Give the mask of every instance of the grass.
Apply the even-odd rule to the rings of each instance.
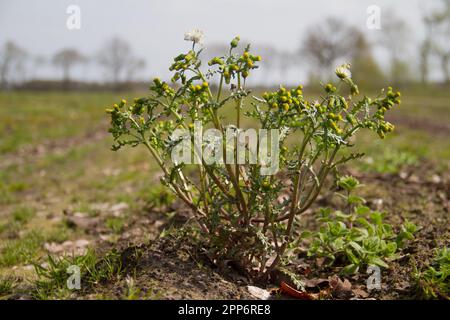
[[[0,241],[0,275],[5,274],[21,273],[20,268],[13,271],[11,266],[22,266],[42,260],[46,253],[43,247],[46,242],[61,242],[88,237],[78,231],[67,228],[62,221],[64,210],[86,212],[90,216],[99,215],[98,210],[91,209],[91,205],[102,203],[115,204],[124,201],[133,205],[139,196],[144,194],[153,179],[154,166],[149,161],[145,150],[131,149],[123,154],[110,151],[111,139],[107,131],[108,122],[103,109],[119,98],[116,94],[100,93],[22,93],[0,93],[0,151]],[[114,232],[120,232],[125,222],[118,219],[107,222]]]
[[[18,207],[16,208],[15,208],[12,214],[12,217],[14,221],[19,223],[21,224],[25,224],[29,222],[34,216],[36,211],[32,208],[26,207]]]
[[[68,297],[73,291],[67,287],[67,281],[70,275],[68,272],[70,266],[77,266],[80,272],[81,288],[98,284],[103,281],[112,279],[122,273],[122,264],[119,256],[116,252],[112,251],[99,258],[93,250],[89,250],[86,254],[80,256],[55,258],[48,256],[46,266],[35,264],[35,267],[38,278],[34,284],[33,297],[37,299],[64,298]]]
[[[411,152],[405,151],[394,150],[390,148],[386,148],[374,157],[366,157],[359,166],[365,171],[369,171],[381,173],[398,173],[402,168],[413,165],[417,164],[418,160],[417,154]]]
[[[5,266],[13,266],[18,264],[29,263],[33,261],[37,254],[39,249],[42,245],[44,241],[44,237],[37,231],[33,231],[26,234],[23,238],[7,241],[2,247],[0,251],[0,267]]]
[[[60,139],[84,134],[97,127],[99,122],[102,122],[104,109],[114,98],[118,98],[116,95],[99,93],[93,94],[67,93],[32,93],[15,92],[11,93],[2,93],[0,98],[1,103],[0,112],[0,133],[3,138],[0,142],[0,152],[12,152],[27,144],[36,144],[49,139]]]
[[[116,234],[120,234],[123,230],[125,226],[126,221],[125,218],[119,217],[109,217],[105,222],[106,227]]]
[[[11,293],[12,293],[13,290],[16,283],[16,279],[12,277],[0,277],[0,301],[3,295],[4,296]]]

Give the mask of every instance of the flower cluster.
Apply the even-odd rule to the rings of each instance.
[[[240,76],[245,79],[249,76],[250,70],[258,68],[254,63],[262,61],[261,56],[255,55],[250,54],[248,45],[240,56],[236,56],[231,54],[232,50],[237,47],[240,40],[240,37],[235,37],[230,44],[230,55],[224,59],[224,57],[216,57],[210,60],[208,63],[209,66],[219,65],[219,71],[225,80],[225,83],[229,84],[232,78],[237,78]]]
[[[150,89],[155,92],[161,96],[168,97],[173,97],[175,93],[174,89],[169,86],[166,82],[162,81],[158,78],[155,78],[153,81],[154,84]]]
[[[207,103],[209,98],[209,94],[208,89],[209,91],[209,83],[206,81],[202,82],[204,83],[193,85],[195,84],[191,84],[189,87],[190,98],[189,101],[203,103]]]
[[[303,87],[304,86],[300,85],[295,88],[290,90],[288,90],[282,85],[278,91],[270,93],[265,92],[262,97],[266,102],[271,109],[275,110],[284,111],[286,112],[293,108],[297,110],[309,107],[309,104],[303,100]]]
[[[186,71],[188,71],[200,67],[200,61],[198,61],[197,56],[195,52],[191,50],[186,54],[181,54],[174,58],[174,63],[170,66],[169,71],[176,71],[173,76],[171,80],[175,82],[181,79],[181,83],[184,84],[186,83]]]

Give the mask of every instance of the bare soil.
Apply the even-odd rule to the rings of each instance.
[[[409,299],[418,298],[414,276],[415,267],[419,270],[428,266],[436,248],[450,245],[449,211],[450,207],[450,175],[448,170],[438,168],[432,163],[426,162],[417,166],[408,168],[397,174],[369,174],[347,169],[365,185],[362,192],[371,208],[388,212],[387,221],[397,227],[406,219],[414,222],[422,228],[404,250],[403,255],[399,260],[390,263],[390,268],[382,271],[382,289],[370,291],[366,289],[367,274],[362,273],[347,278],[340,276],[338,267],[329,268],[321,265],[321,261],[306,257],[306,246],[289,268],[305,281],[312,298],[343,299]],[[273,293],[272,298],[289,298],[278,293],[274,288],[278,288],[281,280],[289,281],[284,277],[274,277],[272,283],[264,285],[253,283],[230,266],[225,270],[216,268],[202,253],[200,248],[184,237],[178,239],[171,237],[158,238],[147,244],[139,244],[139,237],[135,238],[132,242],[138,245],[128,245],[129,239],[120,242],[115,246],[120,249],[126,273],[133,277],[135,285],[141,293],[142,297],[161,299],[255,299],[248,291],[247,285],[257,285]],[[85,293],[87,298],[100,292],[106,296],[121,297],[128,286],[124,281],[110,282],[105,286],[94,288],[91,293]],[[171,220],[158,223],[158,229],[152,221],[147,224],[150,232],[157,233],[173,224],[181,227],[190,214],[182,206],[175,209],[181,213]],[[303,222],[305,229],[314,229],[316,226],[313,214],[316,208],[311,209],[311,214],[305,216]],[[318,206],[334,206],[332,198],[325,196],[318,200]],[[147,217],[156,217],[150,213]]]

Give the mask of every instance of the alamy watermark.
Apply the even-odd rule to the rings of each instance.
[[[66,281],[67,287],[70,290],[80,290],[81,288],[81,272],[79,266],[75,265],[72,265],[67,268],[66,272],[70,275]]]
[[[369,30],[381,30],[381,9],[379,6],[375,5],[371,5],[367,8],[366,12],[368,16],[366,21],[366,25]]]
[[[72,5],[74,4],[67,6],[66,12],[69,16],[67,18],[66,22],[66,26],[68,30],[80,30],[81,28],[81,8],[77,5]]]
[[[221,131],[213,128],[204,130],[202,123],[197,121],[191,130],[187,129],[176,129],[171,136],[171,140],[173,144],[171,155],[172,162],[176,165],[182,164],[203,164],[210,165],[237,164],[241,165],[250,164],[257,164],[261,166],[261,175],[273,175],[277,173],[279,169],[280,139],[282,132],[278,129],[242,129],[230,126],[226,129],[224,137]]]
[[[371,275],[367,279],[366,285],[368,290],[381,290],[381,272],[380,267],[373,265],[369,265],[367,268],[367,274]]]

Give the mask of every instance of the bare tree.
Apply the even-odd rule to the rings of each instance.
[[[36,79],[38,77],[39,69],[43,67],[47,62],[47,58],[45,56],[41,55],[36,55],[31,58],[31,73],[30,75],[32,79]]]
[[[98,62],[106,71],[109,81],[117,88],[119,83],[122,81],[131,81],[136,72],[144,67],[145,61],[134,56],[129,45],[125,40],[115,37],[106,43],[98,55]]]
[[[351,58],[352,72],[352,77],[359,86],[363,87],[368,89],[377,87],[384,82],[384,75],[372,53],[372,47],[366,38],[363,33],[359,32],[355,39],[355,44],[354,51]]]
[[[59,67],[62,71],[63,79],[64,83],[68,84],[71,80],[71,75],[70,73],[72,68],[77,64],[84,63],[87,59],[75,49],[71,48],[66,48],[56,53],[53,57],[52,62],[55,66]]]
[[[439,8],[428,17],[432,22],[434,27],[433,31],[434,33],[432,41],[432,52],[438,57],[444,80],[445,84],[450,84],[450,71],[449,67],[450,61],[450,0],[442,0],[442,7]]]
[[[430,67],[430,57],[432,53],[433,41],[433,30],[434,20],[432,15],[426,15],[422,18],[425,25],[425,37],[421,43],[419,48],[420,58],[420,66],[421,82],[424,84],[428,82]]]
[[[128,67],[126,78],[126,81],[133,81],[134,78],[138,71],[142,70],[145,66],[146,65],[145,60],[137,58],[132,61],[130,61],[130,63]]]
[[[277,58],[279,53],[275,47],[270,44],[256,44],[252,46],[252,51],[256,54],[262,56],[262,62],[260,63],[261,69],[258,73],[260,77],[260,84],[265,85],[272,85],[274,80],[273,74],[274,70],[278,67]]]
[[[391,12],[387,12],[384,21],[381,35],[379,42],[385,49],[388,52],[390,61],[390,75],[393,82],[397,84],[406,80],[408,73],[407,71],[408,67],[407,63],[404,61],[407,50],[410,37],[410,30],[406,22],[401,19]]]
[[[296,53],[288,51],[282,50],[279,51],[277,51],[275,56],[277,64],[276,65],[278,69],[279,74],[282,81],[285,81],[287,75],[290,68],[295,65],[298,57]]]
[[[301,57],[307,59],[315,69],[314,71],[320,78],[329,75],[334,68],[338,59],[349,59],[352,55],[353,49],[354,49],[356,29],[339,20],[336,18],[328,18],[323,22],[310,28],[306,33],[306,37],[301,45],[300,52]]]
[[[28,56],[26,51],[11,41],[7,41],[3,47],[0,51],[0,88],[4,89],[8,87],[11,82],[14,81],[14,74],[16,74],[16,78],[17,80],[17,75],[24,74],[24,64]]]

